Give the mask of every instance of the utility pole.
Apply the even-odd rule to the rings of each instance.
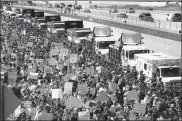
[[[77,0],[75,0],[75,5],[77,5]]]

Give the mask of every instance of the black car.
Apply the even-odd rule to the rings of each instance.
[[[145,21],[154,22],[154,19],[153,19],[151,14],[149,13],[142,13],[139,15],[139,19]]]
[[[128,15],[124,13],[121,13],[116,16],[119,18],[128,18]]]
[[[78,10],[82,9],[82,6],[80,5],[75,5],[75,9]]]
[[[72,7],[74,5],[68,4],[67,7]]]

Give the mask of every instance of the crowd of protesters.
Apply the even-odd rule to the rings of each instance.
[[[177,121],[181,120],[182,112],[182,94],[176,91],[173,87],[169,88],[165,88],[161,78],[158,82],[155,73],[151,79],[152,85],[145,84],[145,76],[142,71],[138,72],[135,67],[122,68],[122,63],[116,60],[109,60],[104,56],[100,54],[96,54],[91,45],[83,44],[75,44],[74,42],[68,41],[65,33],[61,36],[50,33],[43,29],[38,28],[35,24],[28,23],[9,16],[2,15],[2,29],[3,33],[1,37],[1,59],[2,66],[7,67],[6,71],[16,71],[17,78],[14,80],[7,79],[4,78],[3,83],[13,90],[16,96],[21,99],[22,103],[28,101],[32,102],[30,110],[22,105],[20,114],[13,120],[21,121],[40,120],[63,121],[78,121],[79,117],[78,112],[89,112],[89,120],[98,121],[100,120],[105,121],[114,121],[137,120],[150,120],[154,121],[165,120]],[[55,66],[49,66],[53,68],[53,73],[45,73],[43,68],[48,65],[46,60],[51,57],[49,53],[51,49],[51,43],[53,42],[62,43],[64,47],[69,50],[69,54],[74,53],[79,54],[77,63],[73,64],[65,65],[60,69],[55,68]],[[72,97],[82,99],[84,105],[81,107],[68,108],[65,104],[64,100],[60,98],[52,99],[52,89],[60,89],[64,90],[64,85],[65,83],[63,77],[73,72],[77,74],[77,79],[68,81],[73,82],[72,91],[69,96]],[[145,113],[140,114],[135,111],[135,104],[138,104],[145,103],[146,105]],[[127,93],[133,90],[136,90],[138,99],[132,101],[127,99]],[[100,92],[107,92],[109,98],[105,101],[99,101],[98,98]],[[88,88],[87,92],[83,94],[78,88],[78,84],[84,84],[86,83]],[[38,78],[36,79],[29,78],[29,69],[35,69],[35,73],[38,73]],[[94,74],[88,74],[84,72],[86,67],[92,67],[94,71]],[[113,83],[117,85],[115,93],[109,87],[109,83]],[[31,38],[33,41],[33,47],[27,47],[26,45]],[[51,56],[61,64],[64,60],[59,59],[59,56]],[[43,59],[44,61],[42,65],[36,62],[36,59]],[[95,93],[91,93],[90,89],[94,89]],[[24,35],[22,31],[26,31]]]

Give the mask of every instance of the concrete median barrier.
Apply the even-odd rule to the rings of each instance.
[[[139,32],[141,33],[150,35],[159,37],[168,39],[177,41],[181,42],[181,33],[180,33],[173,31],[166,30],[158,28],[149,27],[140,25],[128,24],[129,23],[120,22],[112,20],[103,19],[91,17],[91,18],[89,17],[81,16],[70,14],[58,13],[57,11],[53,10],[41,10],[41,8],[35,8],[36,10],[43,11],[48,13],[59,14],[62,16],[69,17],[82,20],[87,21],[95,22],[96,23],[103,24],[119,28],[133,31]],[[17,6],[13,6],[15,7],[22,8],[22,5],[21,7]],[[27,8],[27,6],[24,7]]]

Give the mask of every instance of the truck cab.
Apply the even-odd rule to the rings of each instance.
[[[157,77],[157,79],[162,78],[163,83],[164,81],[164,85],[167,89],[168,88],[172,86],[176,88],[179,92],[181,85],[182,87],[181,83],[180,68],[180,58],[174,57],[166,54],[160,53],[149,53],[147,54],[135,54],[135,58],[137,70],[143,70],[143,71],[147,78],[148,77],[146,81],[152,77],[152,73],[155,73]],[[147,82],[150,83],[150,82],[151,81]]]
[[[65,25],[64,22],[58,21],[60,22],[52,22],[48,24],[48,28],[47,28],[49,32],[53,33],[64,32],[65,31],[64,27],[65,29]]]
[[[93,33],[94,41],[94,45],[93,45],[96,52],[97,53],[105,54],[109,53],[109,45],[115,44],[116,40],[117,42],[117,38],[115,38],[112,34],[113,31],[112,31],[110,26],[95,26],[97,27],[93,27]]]

